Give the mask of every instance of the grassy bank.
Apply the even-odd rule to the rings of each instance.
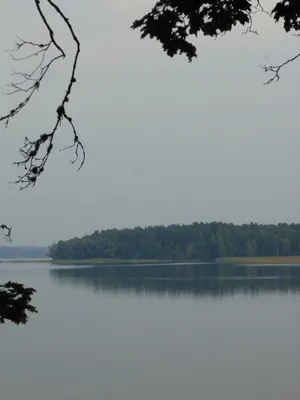
[[[194,264],[200,261],[194,260],[183,260],[143,259],[131,259],[127,260],[115,258],[94,258],[78,260],[74,259],[48,259],[0,259],[0,263],[50,263],[56,265],[97,265],[120,264],[153,264],[164,263],[162,264],[171,263],[189,263]]]
[[[201,261],[198,260],[171,260],[149,259],[134,259],[128,260],[113,258],[93,258],[89,259],[78,260],[68,259],[0,259],[0,263],[50,263],[56,265],[92,265],[125,264],[146,264],[165,263],[188,263],[193,264]],[[300,256],[280,256],[278,257],[274,256],[272,257],[232,257],[218,258],[215,262],[225,264],[237,264],[260,265],[300,265]]]
[[[0,263],[51,263],[52,261],[52,259],[48,258],[50,259],[0,259]]]
[[[274,256],[270,257],[233,257],[221,258],[217,259],[217,262],[222,263],[244,264],[261,265],[300,265],[300,256]]]
[[[148,259],[140,259],[126,260],[122,259],[106,258],[93,258],[89,259],[78,260],[66,259],[58,259],[52,260],[52,263],[58,265],[56,264],[63,265],[99,265],[104,264],[102,265],[113,264],[147,264],[162,263],[173,262],[170,260]]]

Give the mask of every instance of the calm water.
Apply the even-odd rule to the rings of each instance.
[[[229,400],[300,400],[300,269],[286,269],[284,273],[266,268],[259,268],[254,273],[261,278],[253,280],[253,273],[247,268],[233,267],[227,271],[224,267],[203,265],[193,266],[130,267],[96,268],[51,268],[45,264],[0,264],[0,282],[15,280],[37,288],[38,292],[33,301],[40,311],[26,326],[19,327],[9,324],[1,325],[0,393],[3,400],[190,400],[214,399]]]

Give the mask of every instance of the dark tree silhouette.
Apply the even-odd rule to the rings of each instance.
[[[23,284],[12,282],[8,282],[5,284],[0,286],[0,323],[2,324],[6,321],[10,321],[16,324],[25,324],[28,319],[28,313],[36,313],[37,311],[35,307],[31,305],[32,296],[36,291],[32,288],[25,288]]]
[[[36,313],[37,311],[35,307],[31,304],[32,296],[35,292],[35,289],[31,288],[27,288],[22,284],[10,281],[5,284],[0,286],[0,325],[7,321],[17,324],[25,324],[28,319],[28,313]],[[4,232],[4,235],[8,241],[11,241],[11,234],[12,228],[4,224],[3,223],[0,227]]]
[[[245,32],[259,33],[253,28],[253,16],[258,13],[263,13],[274,21],[274,23],[282,23],[285,31],[297,33],[300,29],[300,1],[292,0],[284,0],[278,1],[274,0],[274,4],[272,10],[267,10],[263,7],[263,0],[158,0],[151,11],[141,18],[135,21],[132,25],[132,29],[139,29],[141,33],[141,38],[149,38],[158,40],[161,44],[165,52],[171,57],[177,54],[185,54],[190,62],[197,56],[197,51],[195,46],[191,41],[192,37],[197,37],[200,33],[204,36],[216,37],[228,33],[236,26],[241,25],[246,27]],[[300,57],[300,52],[278,65],[263,66],[265,71],[271,73],[270,77],[265,83],[267,84],[279,80],[279,72],[285,66]]]

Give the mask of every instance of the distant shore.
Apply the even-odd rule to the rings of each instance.
[[[56,259],[46,258],[40,259],[0,259],[0,263],[46,263],[54,265],[92,265],[125,264],[170,264],[168,263],[191,264],[202,263],[205,261],[197,260],[174,260],[152,259],[132,259],[128,260],[113,258],[95,258],[78,260],[68,259]],[[300,255],[298,256],[283,256],[261,257],[229,257],[219,258],[215,261],[211,261],[213,263],[227,264],[258,265],[262,265],[279,266],[296,265],[300,266]],[[204,263],[211,263],[208,260]]]
[[[299,265],[300,267],[300,256],[274,256],[270,257],[234,257],[218,258],[216,261],[219,263],[242,264],[253,265]]]
[[[0,263],[50,263],[56,265],[91,265],[124,264],[144,264],[167,263],[174,263],[178,262],[179,263],[183,262],[190,263],[195,263],[199,261],[188,260],[190,261],[178,260],[174,261],[174,260],[145,259],[136,259],[128,260],[113,258],[96,258],[76,260],[74,259],[54,259],[48,258],[46,259],[0,259]]]
[[[96,265],[119,264],[142,264],[175,263],[183,263],[190,264],[201,263],[204,261],[198,260],[170,260],[148,259],[133,259],[131,260],[117,259],[93,258],[95,259],[74,260],[70,260],[66,259],[62,260],[52,260],[52,264],[69,265]],[[219,258],[215,261],[211,261],[212,263],[231,264],[256,265],[280,265],[284,266],[289,265],[300,265],[300,256],[273,256],[271,257],[233,257]],[[206,261],[206,263],[210,263],[210,261]]]
[[[96,265],[119,264],[147,264],[170,263],[182,263],[180,262],[195,263],[199,261],[188,260],[190,261],[180,260],[170,260],[148,259],[133,259],[129,260],[109,258],[92,258],[90,259],[77,260],[61,259],[57,259],[51,260],[52,264],[69,265]]]
[[[21,258],[20,259],[16,258],[17,259],[10,258],[6,259],[4,258],[0,258],[0,263],[52,263],[52,259],[50,258],[44,258],[40,259],[36,258],[31,259]]]

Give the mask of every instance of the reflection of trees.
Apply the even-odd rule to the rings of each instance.
[[[279,292],[283,293],[294,292],[300,292],[300,268],[290,267],[266,267],[226,266],[214,264],[204,264],[200,265],[147,265],[141,266],[129,265],[123,266],[106,266],[87,268],[63,268],[50,270],[51,277],[55,280],[67,284],[84,286],[97,292],[128,293],[147,295],[158,295],[204,297],[211,297],[220,298],[237,294],[257,295],[267,292]]]

